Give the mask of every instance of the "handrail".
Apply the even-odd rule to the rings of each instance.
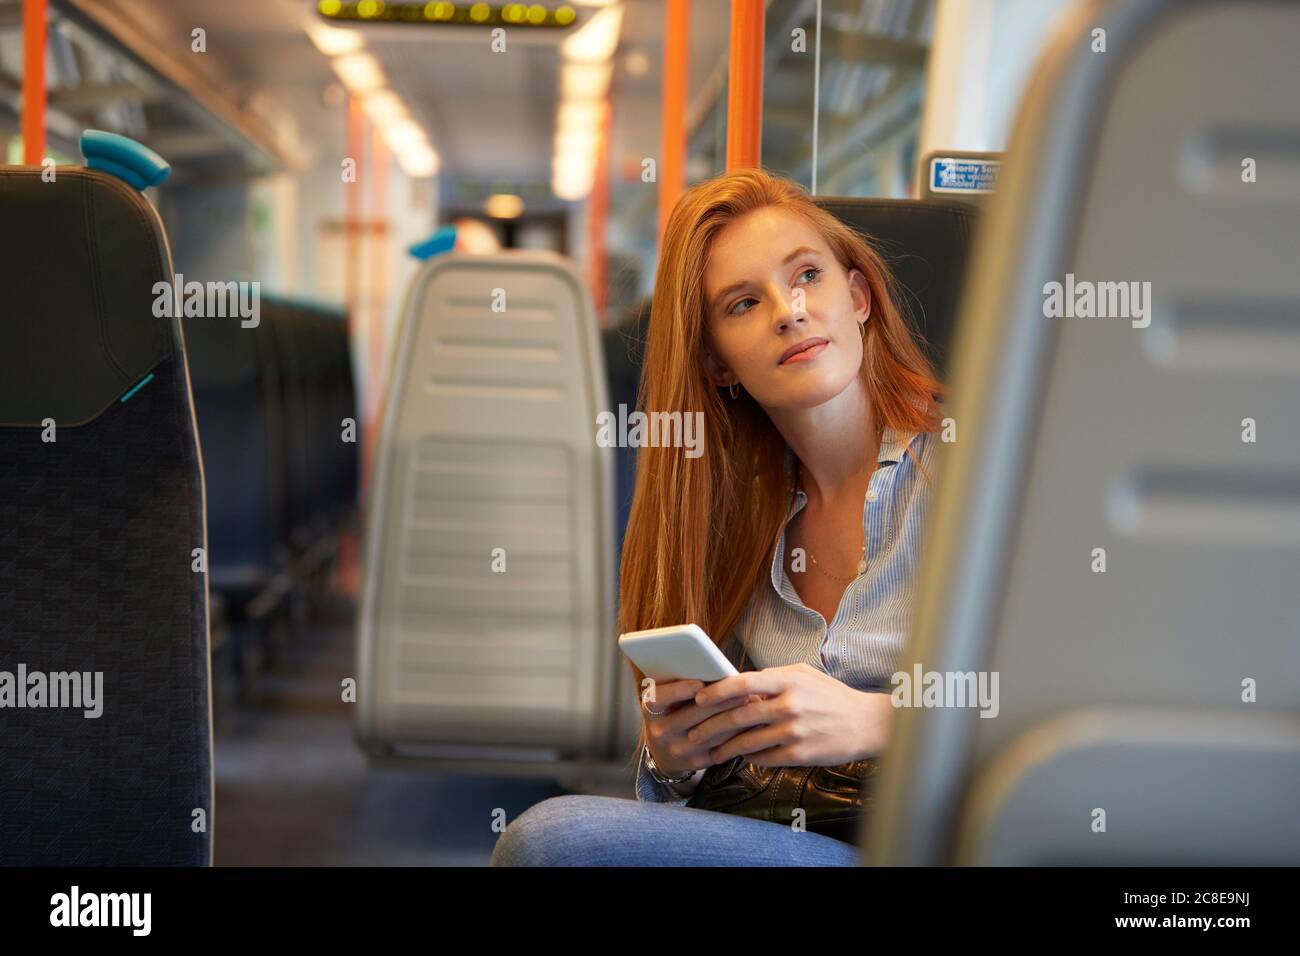
[[[24,0],[23,15],[23,36],[24,54],[22,88],[22,129],[24,164],[37,165],[42,163],[45,147],[45,121],[46,99],[45,76],[45,53],[47,34],[46,0]]]
[[[758,167],[761,163],[761,148],[765,7],[763,0],[732,0],[728,95],[726,168],[729,172],[735,169]]]

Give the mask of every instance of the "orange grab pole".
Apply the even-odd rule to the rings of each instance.
[[[762,95],[763,83],[764,17],[764,0],[732,0],[727,123],[727,170],[759,166],[761,162]]]
[[[600,104],[601,116],[597,144],[597,161],[592,190],[588,200],[588,283],[592,293],[599,325],[602,329],[611,323],[606,313],[608,284],[607,267],[606,225],[609,209],[610,188],[608,170],[609,161],[608,156],[611,113],[610,101],[606,99]]]
[[[22,81],[22,119],[21,126],[25,165],[39,165],[43,160],[45,148],[45,117],[46,101],[45,78],[45,54],[47,30],[46,0],[24,0],[23,15],[24,65]]]
[[[684,130],[689,73],[689,24],[690,0],[667,0],[665,19],[665,39],[662,87],[661,134],[658,203],[658,228],[657,245],[661,248],[664,231],[671,212],[686,185],[684,173],[686,145]]]
[[[364,135],[365,118],[358,97],[348,96],[345,135],[345,157],[354,161],[354,176],[351,181],[344,180],[344,229],[345,283],[344,294],[348,325],[350,333],[357,319],[360,291],[359,232],[362,209],[362,171],[365,146]]]

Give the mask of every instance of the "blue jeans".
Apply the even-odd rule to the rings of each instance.
[[[509,824],[498,839],[491,860],[493,866],[859,866],[858,847],[817,833],[794,831],[790,826],[694,808],[594,795],[564,795],[538,802]]]

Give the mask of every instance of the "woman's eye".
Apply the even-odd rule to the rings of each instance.
[[[798,273],[801,278],[811,275],[807,280],[805,284],[811,284],[817,281],[824,269],[818,267],[810,267]],[[746,297],[732,304],[726,313],[730,315],[745,314],[742,312],[737,312],[737,307],[743,303],[751,301],[753,297]]]

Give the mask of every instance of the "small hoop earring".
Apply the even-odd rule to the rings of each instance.
[[[860,331],[861,337],[865,340],[867,324],[865,320],[860,327]]]
[[[738,392],[739,382],[733,382],[729,387],[729,391],[732,399],[738,399]]]

